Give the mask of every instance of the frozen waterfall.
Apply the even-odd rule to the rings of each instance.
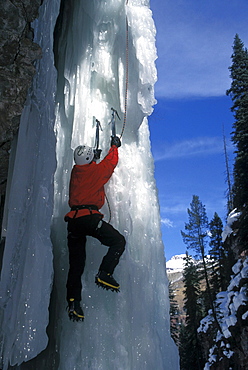
[[[147,118],[152,112],[154,103],[154,85],[156,81],[156,68],[155,29],[148,0],[90,0],[52,1],[44,0],[40,10],[39,19],[34,22],[35,40],[43,48],[43,58],[37,62],[37,72],[23,112],[17,143],[12,149],[11,160],[13,169],[10,174],[4,226],[6,238],[0,289],[1,359],[0,368],[7,370],[10,364],[16,369],[63,370],[151,370],[179,370],[179,360],[176,346],[170,336],[168,285],[165,269],[164,251],[160,229],[160,216],[150,144]],[[117,110],[121,118],[117,125],[117,135],[122,132],[125,113],[126,117],[117,167],[106,188],[109,207],[106,203],[102,210],[107,221],[111,218],[111,222],[125,237],[127,242],[126,249],[115,271],[115,277],[120,282],[121,290],[118,294],[100,289],[94,284],[94,278],[106,249],[96,240],[88,238],[86,268],[82,279],[83,285],[82,303],[85,314],[84,322],[69,322],[66,310],[66,281],[68,269],[67,234],[63,218],[68,209],[68,188],[73,159],[73,150],[77,145],[85,143],[95,146],[95,117],[101,122],[100,143],[103,158],[109,149],[111,130],[109,123],[111,119],[111,107]]]

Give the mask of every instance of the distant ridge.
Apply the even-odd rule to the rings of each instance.
[[[186,256],[186,254],[179,254],[181,255],[176,255],[171,258],[170,260],[166,261],[166,268],[167,274],[178,272],[182,272],[184,268],[184,263],[185,263],[184,259]]]

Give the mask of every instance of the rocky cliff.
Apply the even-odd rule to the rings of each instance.
[[[5,195],[8,169],[9,154],[13,137],[17,134],[21,115],[29,87],[30,87],[32,79],[35,73],[34,61],[42,56],[41,48],[33,42],[33,35],[31,23],[37,17],[42,0],[1,0],[0,5],[0,68],[0,193],[1,197],[0,220],[1,222],[1,217]]]

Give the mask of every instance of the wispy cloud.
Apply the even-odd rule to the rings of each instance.
[[[183,158],[192,156],[209,155],[219,153],[223,153],[223,139],[220,137],[200,137],[192,139],[171,143],[163,143],[163,149],[160,148],[160,150],[157,148],[154,154],[155,161]],[[227,149],[234,149],[229,141]]]
[[[182,203],[178,203],[165,205],[161,205],[160,207],[161,213],[169,215],[172,215],[185,214],[189,205],[184,203],[186,203],[186,200],[182,200]],[[167,218],[162,218],[165,220],[167,220]]]
[[[170,219],[166,218],[162,218],[161,220],[161,224],[165,225],[166,227],[170,228],[174,227],[173,223]]]
[[[154,10],[155,22],[157,29],[157,45],[159,58],[157,62],[159,79],[156,85],[156,95],[168,97],[211,96],[218,96],[225,95],[225,91],[230,87],[230,81],[228,68],[231,63],[232,46],[235,34],[238,33],[246,46],[248,42],[247,29],[247,21],[246,16],[248,9],[248,5],[247,0],[240,0],[238,8],[236,2],[228,2],[221,0],[216,0],[213,2],[198,2],[194,0],[190,0],[186,2],[179,0],[169,0],[165,2],[160,1]]]

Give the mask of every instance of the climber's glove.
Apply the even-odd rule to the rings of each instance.
[[[100,149],[94,149],[94,159],[93,160],[95,161],[100,159],[100,157],[102,150]]]
[[[117,148],[121,146],[121,142],[119,137],[117,136],[111,136],[111,146],[115,145]]]

